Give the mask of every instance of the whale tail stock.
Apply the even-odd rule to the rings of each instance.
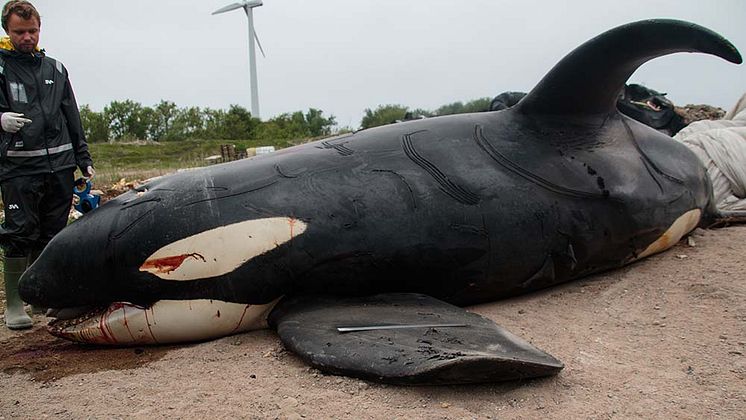
[[[746,224],[746,211],[738,210],[740,211],[730,211],[720,210],[713,216],[710,222],[706,227],[709,228],[719,228],[737,224]]]
[[[625,83],[637,68],[646,62],[657,57],[679,52],[697,52],[715,55],[738,65],[743,61],[740,53],[730,42],[711,30],[689,22],[666,19],[651,19],[632,23],[612,29],[582,44],[556,64],[525,98],[514,108],[523,114],[604,116],[616,112],[617,97]]]

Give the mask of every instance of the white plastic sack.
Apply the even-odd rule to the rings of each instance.
[[[698,156],[705,166],[713,185],[715,202],[718,208],[724,210],[746,210],[746,93],[723,120],[711,120],[694,122],[679,132],[674,138],[687,146]]]

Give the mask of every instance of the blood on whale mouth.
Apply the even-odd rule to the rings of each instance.
[[[70,329],[83,324],[90,320],[101,317],[110,305],[98,305],[91,306],[68,308],[56,308],[50,309],[47,313],[47,317],[52,318],[49,322],[47,326],[50,333],[56,336],[60,336]]]
[[[99,318],[107,312],[118,309],[124,306],[139,307],[139,306],[128,303],[120,302],[116,302],[109,304],[85,306],[66,308],[53,308],[48,310],[47,317],[53,319],[48,322],[48,327],[53,328],[56,330],[61,330],[82,324],[92,319]],[[146,307],[140,307],[142,309]]]
[[[47,329],[50,334],[62,338],[85,343],[107,345],[121,345],[136,344],[137,340],[133,334],[136,330],[130,329],[129,318],[145,312],[150,308],[126,302],[113,302],[107,305],[57,309],[50,309],[47,316],[55,318],[48,323]],[[124,340],[119,330],[123,328],[127,332],[125,336]]]
[[[174,300],[160,300],[145,306],[117,300],[107,305],[49,310],[49,316],[57,318],[48,323],[48,331],[53,335],[70,340],[89,344],[122,346],[197,341],[267,327],[266,319],[268,314],[280,298],[264,304],[253,304],[229,302],[212,299]]]

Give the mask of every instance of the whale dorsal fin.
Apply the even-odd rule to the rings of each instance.
[[[738,51],[730,42],[711,30],[689,22],[665,19],[656,19],[635,22],[612,29],[584,43],[562,59],[516,107],[516,111],[527,114],[584,115],[608,114],[614,112],[617,96],[626,81],[639,66],[654,58],[678,52],[698,52],[712,54],[739,65],[743,61]]]

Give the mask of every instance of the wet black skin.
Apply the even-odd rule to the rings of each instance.
[[[698,208],[708,217],[716,213],[711,203],[711,186],[701,163],[688,149],[656,131],[619,114],[614,105],[617,93],[634,69],[651,58],[677,51],[701,51],[740,63],[740,55],[726,40],[703,28],[676,21],[645,21],[614,29],[584,44],[561,61],[520,104],[510,110],[434,118],[390,125],[299,146],[268,155],[159,178],[113,200],[72,224],[56,237],[22,279],[21,292],[25,301],[54,308],[125,301],[146,304],[162,299],[217,299],[234,302],[266,303],[280,296],[314,293],[360,295],[394,291],[423,293],[462,306],[528,292],[629,263],[686,212]],[[165,281],[138,268],[152,253],[167,244],[207,230],[247,220],[281,216],[297,218],[308,224],[306,233],[220,277],[184,282]]]

